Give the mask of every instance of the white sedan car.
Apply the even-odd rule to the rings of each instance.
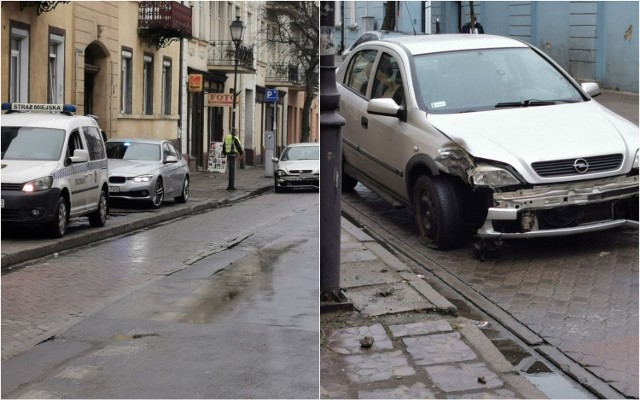
[[[466,232],[475,232],[481,245],[487,239],[513,239],[576,234],[619,227],[638,227],[638,126],[615,114],[591,99],[601,93],[597,83],[578,83],[541,51],[526,43],[506,37],[458,34],[391,38],[363,43],[343,62],[336,75],[340,97],[340,113],[347,121],[342,129],[343,151],[343,187],[348,190],[360,181],[392,204],[406,206],[413,212],[421,241],[430,248],[445,249],[459,246]]]
[[[273,158],[274,168],[274,181],[275,191],[279,193],[289,189],[298,188],[319,188],[320,161],[319,156],[320,150],[319,143],[298,143],[287,145],[279,158]]]
[[[123,199],[144,202],[153,208],[159,208],[167,198],[174,198],[177,203],[185,203],[189,196],[189,169],[186,161],[169,140],[155,139],[125,138],[115,138],[107,141],[106,146],[109,168],[109,193],[110,199]]]

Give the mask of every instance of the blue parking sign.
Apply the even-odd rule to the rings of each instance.
[[[278,93],[277,89],[266,89],[266,93],[265,100],[267,102],[277,102],[278,100]]]

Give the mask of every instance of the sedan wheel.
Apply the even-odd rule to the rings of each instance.
[[[162,179],[158,178],[155,188],[154,195],[152,199],[152,207],[157,209],[158,208],[162,205],[164,198],[164,192]]]
[[[435,177],[421,176],[416,182],[414,187],[413,204],[417,229],[422,243],[431,248],[440,249],[448,249],[456,247],[461,243],[462,235],[462,224],[460,208],[454,187],[448,179],[441,177]]]
[[[48,230],[52,237],[56,238],[60,238],[64,236],[66,232],[68,224],[68,209],[66,200],[64,197],[60,197],[57,202],[55,211],[54,220],[47,226]]]

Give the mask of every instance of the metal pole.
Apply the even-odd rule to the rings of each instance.
[[[235,41],[235,55],[233,95],[232,120],[231,129],[231,133],[235,135],[236,106],[237,97],[237,93],[236,86],[237,85],[238,55],[239,42]],[[236,158],[235,154],[227,157],[228,170],[229,174],[228,179],[228,186],[227,190],[235,190],[235,180]]]
[[[334,42],[335,18],[334,1],[321,1],[320,34],[320,115],[321,141],[320,216],[320,279],[321,301],[340,301],[340,260],[341,184],[342,150],[340,129],[346,122],[337,112],[340,97],[336,87],[335,70],[335,51]]]

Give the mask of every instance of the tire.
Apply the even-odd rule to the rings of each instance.
[[[342,173],[342,191],[351,191],[355,188],[359,181],[343,172]]]
[[[56,206],[54,220],[47,225],[47,229],[51,236],[55,238],[60,238],[64,236],[66,232],[68,225],[69,217],[69,213],[68,204],[65,197],[61,196],[58,200]]]
[[[420,240],[426,247],[442,250],[458,247],[462,241],[463,227],[459,202],[454,186],[450,180],[441,176],[431,177],[423,175],[415,182],[413,193],[413,204],[414,216]]]
[[[277,181],[277,177],[274,176],[274,184],[275,192],[278,193],[282,193],[286,190],[285,189],[278,185]]]
[[[151,200],[151,207],[155,209],[159,208],[162,204],[164,200],[164,192],[163,183],[161,178],[158,178],[156,182],[156,183],[153,196]]]
[[[90,226],[95,227],[103,227],[106,223],[108,212],[107,196],[104,190],[102,190],[98,204],[98,209],[90,214],[89,215],[89,220]]]
[[[189,195],[189,188],[190,190],[189,183],[189,177],[185,175],[185,179],[183,183],[181,195],[175,198],[175,202],[178,203],[185,203],[188,201]]]

